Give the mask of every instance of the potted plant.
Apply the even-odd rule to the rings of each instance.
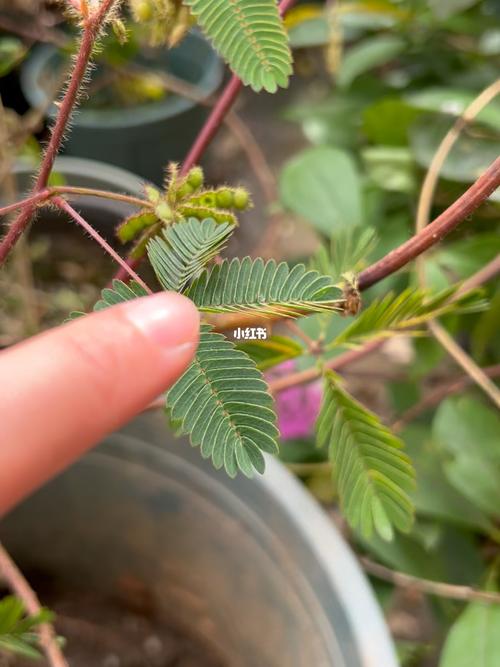
[[[390,243],[373,257],[373,232],[363,227],[363,203],[376,212],[384,200],[372,181],[395,193],[398,206],[411,178],[386,179],[387,170],[363,181],[359,176],[359,161],[335,146],[310,148],[287,165],[281,186],[283,204],[314,223],[321,233],[322,245],[307,266],[251,257],[224,259],[225,248],[238,223],[240,211],[251,207],[250,193],[236,185],[208,186],[199,161],[244,84],[272,93],[288,84],[293,59],[275,0],[261,0],[257,6],[231,0],[188,0],[195,18],[234,71],[182,164],[169,163],[162,185],[145,187],[140,197],[95,191],[87,194],[107,199],[126,199],[135,209],[116,228],[118,240],[131,244],[127,258],[123,259],[75,207],[71,198],[82,191],[48,181],[86,74],[97,36],[118,18],[112,0],[68,0],[82,30],[78,53],[33,189],[23,198],[1,207],[0,215],[14,214],[0,243],[0,264],[6,260],[40,208],[55,207],[88,232],[121,267],[110,286],[103,289],[95,311],[144,297],[153,290],[136,271],[147,257],[162,289],[188,295],[202,316],[200,340],[193,363],[161,399],[173,430],[186,439],[178,451],[156,448],[165,442],[164,414],[149,413],[106,442],[104,457],[96,453],[40,494],[36,507],[45,506],[43,527],[28,504],[6,521],[5,537],[27,566],[36,533],[50,526],[52,542],[81,516],[82,541],[94,549],[89,567],[81,542],[70,541],[66,555],[41,547],[49,573],[75,563],[79,578],[86,577],[108,595],[117,591],[151,618],[166,599],[181,619],[186,609],[207,623],[203,627],[222,653],[241,664],[278,664],[304,656],[305,664],[335,664],[334,641],[320,645],[318,636],[292,632],[280,613],[276,635],[286,643],[266,645],[275,615],[262,625],[259,618],[262,601],[281,604],[289,620],[293,612],[285,603],[287,584],[298,584],[289,600],[296,610],[310,602],[313,619],[321,622],[325,638],[334,622],[338,637],[357,636],[350,621],[353,597],[337,606],[330,575],[324,576],[321,540],[327,541],[330,554],[337,551],[331,532],[279,467],[287,499],[274,503],[257,474],[276,467],[268,455],[279,453],[279,439],[274,397],[304,384],[321,382],[320,406],[316,389],[307,399],[307,420],[315,421],[315,436],[309,435],[309,461],[326,473],[351,540],[386,561],[418,552],[425,562],[445,530],[420,520],[437,515],[473,526],[495,556],[498,537],[491,483],[486,494],[468,493],[468,473],[478,471],[470,447],[476,427],[489,433],[497,422],[483,406],[464,439],[461,432],[461,410],[447,403],[435,427],[436,438],[447,440],[448,451],[432,461],[431,471],[417,470],[428,486],[422,495],[415,491],[416,470],[399,430],[348,386],[339,373],[377,349],[389,338],[421,339],[428,329],[471,372],[471,378],[459,378],[459,390],[473,379],[499,405],[498,389],[474,367],[441,330],[435,320],[489,312],[479,285],[499,274],[498,256],[463,284],[450,272],[450,286],[393,283],[394,291],[385,292],[383,282],[436,245],[493,194],[500,183],[500,157],[476,175],[474,183],[429,223],[430,208],[409,239]],[[427,593],[498,603],[496,592],[436,582],[385,568],[369,559],[362,560],[375,575]],[[249,604],[245,625],[255,621],[256,633],[228,634],[232,618],[204,615],[207,600],[214,605],[234,578],[236,589]],[[169,551],[187,572],[183,590],[152,592],[151,574],[163,582],[155,549],[164,554],[163,520],[180,539]],[[221,569],[220,541],[227,525],[234,549],[254,550],[244,537],[252,534],[259,549],[276,555],[267,560],[272,583],[263,569],[256,578],[240,569],[245,556],[236,550],[236,561]],[[376,646],[388,648],[378,630],[368,655],[362,651],[338,648],[337,659],[349,666],[371,661]],[[244,503],[231,499],[229,514],[219,525],[222,532],[213,538],[220,507],[227,507],[231,488]],[[460,618],[449,650],[456,655],[466,644]],[[498,461],[486,449],[478,478],[498,469]],[[40,620],[39,615],[23,620],[15,601],[8,603],[22,629]],[[273,595],[291,553],[295,558],[284,588]],[[203,524],[206,548],[200,549],[189,525]],[[483,619],[483,610],[473,606],[465,612],[465,621]],[[305,400],[296,393],[290,398],[291,411],[301,411]],[[434,189],[438,171],[435,166],[426,177],[426,188]],[[212,581],[198,575],[208,554]],[[99,553],[109,554],[111,566],[94,567]],[[389,151],[392,166],[406,164],[399,151]],[[36,644],[32,634],[19,632],[23,648]],[[435,479],[446,494],[431,501]],[[357,76],[356,67],[343,76],[347,88]],[[344,578],[358,587],[360,577],[348,570]],[[392,664],[391,649],[376,662]],[[203,497],[193,512],[187,509],[196,495]],[[451,529],[457,545],[471,544]],[[129,506],[123,489],[137,491]],[[239,607],[230,604],[221,610],[233,616]],[[275,376],[262,374],[288,361]],[[377,289],[363,305],[363,294],[376,285]],[[177,569],[166,585],[181,582]],[[283,14],[293,2],[282,0],[279,9]],[[201,477],[186,463],[196,459]],[[107,494],[121,502],[100,503]],[[188,594],[195,590],[203,590],[202,600]],[[307,525],[299,525],[301,512],[307,515]],[[109,583],[116,570],[119,586]],[[417,437],[420,447],[433,444]],[[126,528],[139,526],[131,536]],[[303,436],[302,426],[292,434]]]

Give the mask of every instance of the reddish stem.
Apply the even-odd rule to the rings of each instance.
[[[0,217],[4,216],[27,205],[35,205],[40,202],[50,197],[51,192],[48,188],[43,190],[15,203],[0,208]]]
[[[86,74],[96,39],[102,23],[115,0],[105,0],[92,19],[85,22],[80,45],[73,70],[55,122],[33,191],[34,195],[45,189],[56,158],[61,146],[74,107],[77,101],[78,95]],[[26,205],[10,226],[0,245],[0,265],[3,263],[18,239],[26,229],[30,222],[36,207],[31,203]]]
[[[56,206],[70,215],[72,219],[84,229],[118,264],[127,272],[128,276],[138,283],[150,294],[153,293],[142,279],[131,268],[127,266],[125,261],[107,242],[66,200],[60,197],[54,197],[53,202]]]
[[[500,158],[497,158],[472,186],[457,200],[431,223],[420,232],[365,270],[358,277],[359,290],[364,290],[403,267],[422,253],[440,241],[454,229],[496,190],[500,185]]]

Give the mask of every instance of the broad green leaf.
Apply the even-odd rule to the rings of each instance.
[[[313,312],[342,311],[344,302],[342,292],[334,286],[329,276],[322,276],[316,271],[307,271],[302,263],[291,268],[284,262],[277,264],[275,260],[270,260],[266,263],[260,258],[253,260],[247,257],[242,260],[234,258],[231,262],[225,260],[202,273],[198,279],[193,282],[186,292],[201,311],[217,313],[232,312],[256,312],[265,317],[295,317]]]
[[[451,303],[449,301],[457,287],[448,288],[432,295],[428,290],[410,287],[398,295],[390,292],[383,297],[374,301],[356,317],[354,321],[347,327],[329,344],[328,349],[342,345],[357,346],[372,338],[387,338],[403,332],[407,335],[422,335],[422,325],[429,320],[442,315],[452,313],[472,313],[484,310],[487,305],[480,292],[471,292]]]
[[[347,88],[359,75],[392,61],[398,55],[403,52],[406,47],[406,42],[400,37],[393,35],[379,35],[365,39],[348,50],[344,56],[339,70],[337,76],[337,83],[340,88]]]
[[[409,455],[415,463],[417,482],[417,487],[411,496],[415,505],[417,513],[422,516],[477,530],[487,534],[491,532],[493,526],[487,515],[449,483],[444,470],[446,459],[442,451],[432,438],[428,428],[423,426],[414,425],[406,428],[401,434],[407,446],[407,450]]]
[[[437,18],[442,19],[446,19],[457,13],[465,11],[479,2],[479,0],[429,0],[429,5]]]
[[[361,184],[357,169],[354,162],[348,153],[339,149],[327,147],[314,147],[304,151],[288,162],[282,173],[280,181],[281,199],[287,208],[309,221],[320,231],[329,236],[346,227],[360,225],[362,220]]]
[[[221,335],[213,332],[204,324],[201,330],[199,346],[193,363],[167,394],[167,406],[174,421],[181,423],[181,432],[188,434],[192,445],[199,446],[203,457],[211,459],[216,468],[224,467],[229,476],[234,477],[240,469],[246,476],[251,477],[255,471],[264,472],[265,462],[262,452],[276,453],[278,449],[277,442],[278,431],[275,425],[276,418],[273,408],[273,401],[261,372],[257,370],[255,363],[249,357]]]
[[[236,347],[244,352],[254,360],[258,369],[264,371],[285,361],[301,356],[305,351],[302,345],[293,339],[283,336],[275,335],[265,340],[245,341],[247,342],[238,343]]]
[[[500,330],[500,287],[491,300],[490,308],[481,315],[478,319],[471,334],[471,347],[474,360],[481,360],[485,358],[490,350],[495,359],[500,359],[500,337],[497,335]]]
[[[462,133],[451,150],[440,172],[443,177],[452,181],[469,183],[476,180],[500,154],[500,138],[490,131],[479,133]],[[450,119],[434,115],[430,116],[426,115],[417,121],[411,132],[411,146],[413,154],[418,164],[425,168],[428,168],[440,143],[451,126]]]
[[[385,98],[365,108],[363,112],[363,131],[369,140],[375,143],[384,146],[407,146],[409,135],[409,130],[411,126],[419,116],[420,111],[413,107],[403,100],[398,98]]]
[[[425,89],[410,93],[405,98],[406,102],[415,108],[425,111],[436,112],[457,117],[461,115],[472,102],[477,95],[477,93],[462,89],[434,87]],[[496,99],[491,101],[476,117],[476,121],[480,122],[496,130],[500,130],[500,100]]]
[[[14,37],[0,37],[0,77],[5,76],[21,62],[26,54],[27,50],[21,41]]]
[[[470,458],[479,458],[500,463],[500,418],[495,410],[479,400],[468,396],[451,397],[442,402],[437,411],[433,423],[433,436],[447,452],[455,456],[466,456]]]
[[[413,505],[408,494],[413,490],[415,474],[410,459],[401,451],[404,445],[375,415],[359,403],[340,386],[334,373],[327,371],[325,375],[325,386],[323,402],[317,425],[318,447],[328,447],[329,457],[334,466],[334,475],[343,512],[352,527],[368,538],[375,532],[388,541],[393,538],[393,526],[406,533],[410,530],[413,520]]]
[[[500,626],[500,605],[474,602],[469,604],[452,627],[447,637],[440,660],[439,667],[497,667],[500,663],[500,634],[498,630]]]
[[[395,146],[371,146],[362,150],[361,155],[368,175],[376,185],[385,190],[393,192],[412,193],[416,188],[416,177],[414,163],[411,153],[407,148]]]
[[[264,89],[273,93],[280,87],[287,87],[292,68],[292,58],[285,29],[279,15],[276,0],[185,0],[203,30],[232,69],[243,82],[257,91]]]
[[[500,463],[466,455],[455,458],[444,466],[450,483],[482,511],[494,517],[500,517]]]
[[[148,244],[148,257],[161,285],[167,290],[178,291],[184,290],[188,283],[200,273],[204,266],[217,255],[225,246],[235,227],[227,223],[218,224],[213,219],[206,219],[201,222],[193,218],[188,220],[169,225],[163,232],[162,237],[153,238]]]

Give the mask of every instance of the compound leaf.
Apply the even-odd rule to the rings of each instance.
[[[273,93],[280,87],[286,87],[292,70],[292,58],[287,35],[279,15],[276,0],[185,0],[201,27],[236,74],[246,85],[250,85],[257,92],[263,89]]]
[[[211,219],[206,219],[201,222],[194,218],[170,225],[162,233],[163,238],[157,237],[148,242],[148,256],[159,281],[166,290],[182,291],[191,280],[200,273],[206,263],[215,257],[223,248],[234,229],[233,225],[226,223],[219,224]]]
[[[217,469],[223,467],[232,478],[240,470],[250,478],[256,469],[261,474],[266,466],[262,452],[276,453],[278,449],[276,439],[278,435],[272,398],[261,373],[251,359],[220,334],[215,333],[206,325],[202,325],[199,346],[193,363],[167,394],[167,406],[173,421],[181,424],[180,432],[188,434],[192,445],[199,446],[203,457],[210,458]]]
[[[315,312],[334,311],[342,311],[344,302],[341,291],[333,285],[330,276],[322,276],[316,271],[308,271],[302,263],[291,268],[284,262],[277,264],[275,260],[270,260],[266,263],[260,258],[252,261],[248,256],[242,259],[225,260],[209,270],[205,270],[187,291],[187,295],[193,300],[200,310],[217,313],[236,312],[256,312],[265,317],[294,317]]]
[[[392,539],[394,527],[406,533],[412,527],[414,508],[408,493],[413,490],[415,474],[411,461],[402,451],[403,444],[376,416],[352,397],[340,386],[334,373],[326,370],[325,377],[325,388],[322,406],[317,424],[318,446],[327,446],[330,458],[333,464],[337,488],[344,513],[351,526],[369,539],[374,530],[384,539]]]
[[[374,337],[380,338],[392,336],[402,332],[408,335],[418,335],[422,333],[421,326],[431,319],[450,313],[474,313],[485,309],[487,303],[481,296],[481,292],[476,290],[465,294],[452,302],[450,300],[458,287],[448,288],[432,295],[428,291],[419,288],[409,287],[397,296],[392,292],[375,301],[369,306],[346,328],[335,339],[328,347],[335,347],[340,345],[357,346]]]

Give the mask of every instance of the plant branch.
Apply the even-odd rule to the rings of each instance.
[[[402,413],[398,419],[392,424],[391,429],[396,432],[400,431],[409,423],[426,411],[437,405],[444,399],[449,396],[460,392],[475,382],[468,374],[467,374],[452,380],[426,393],[422,400],[412,406]],[[490,378],[496,378],[500,377],[500,364],[481,369],[483,374]]]
[[[51,171],[67,130],[70,118],[77,101],[90,61],[93,49],[102,23],[114,0],[105,0],[96,12],[95,16],[85,22],[75,63],[47,146],[33,191],[33,195],[46,188]],[[31,221],[35,206],[28,204],[10,226],[6,234],[0,243],[0,266],[4,262],[12,248]]]
[[[377,578],[392,584],[398,587],[415,590],[425,594],[452,599],[464,601],[475,601],[498,604],[500,603],[500,594],[492,592],[478,590],[469,586],[450,584],[421,578],[398,571],[393,570],[373,561],[366,557],[360,557],[359,559],[363,567],[367,573]]]
[[[360,291],[364,290],[385,278],[398,270],[440,241],[453,230],[494,192],[500,185],[500,156],[490,166],[464,194],[432,222],[406,242],[360,273],[358,278]]]
[[[474,361],[455,341],[445,328],[436,321],[430,321],[427,326],[434,337],[454,360],[484,392],[496,406],[500,409],[500,390]]]
[[[500,93],[500,79],[489,86],[473,100],[457,120],[441,142],[431,162],[422,187],[418,204],[416,226],[417,235],[424,234],[432,225],[427,225],[429,218],[434,194],[441,170],[452,148],[455,144],[463,128],[478,115],[483,108]],[[427,326],[435,338],[455,361],[486,394],[496,406],[500,408],[500,391],[490,379],[475,362],[455,341],[443,326],[437,321],[430,321]],[[417,261],[417,275],[420,286],[425,286],[424,258],[420,257]],[[497,267],[494,262],[493,267],[488,266],[484,276],[488,279],[495,274]],[[477,284],[478,276],[472,276],[472,282]]]
[[[0,542],[0,573],[16,596],[23,601],[25,608],[29,615],[34,616],[41,612],[41,606],[36,594],[31,587]],[[40,639],[40,643],[43,648],[47,659],[51,667],[69,667],[57,643],[53,629],[51,625],[44,623],[37,628]]]
[[[322,376],[323,369],[316,366],[315,367],[285,375],[269,383],[269,388],[271,393],[275,394],[290,387],[310,382],[317,379]],[[324,368],[338,371],[380,348],[385,340],[380,340],[370,341],[358,349],[348,351],[344,353],[324,364]]]
[[[149,288],[136,272],[127,265],[124,259],[119,256],[116,252],[98,232],[74,209],[71,206],[67,201],[60,197],[55,197],[53,202],[57,207],[64,211],[92,237],[124,270],[126,270],[129,276],[138,283],[150,294],[152,293]]]

